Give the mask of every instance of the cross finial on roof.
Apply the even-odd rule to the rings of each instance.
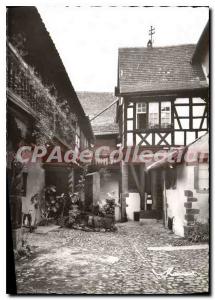
[[[150,39],[147,44],[147,47],[152,47],[153,43],[153,41],[152,37],[155,33],[155,28],[152,26],[151,25],[149,32]]]

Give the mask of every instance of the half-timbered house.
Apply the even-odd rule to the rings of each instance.
[[[118,118],[120,129],[121,141],[123,149],[139,147],[139,152],[143,150],[149,150],[156,154],[158,150],[169,152],[174,149],[183,147],[193,142],[207,132],[208,128],[208,81],[206,76],[202,67],[202,63],[197,59],[196,46],[191,44],[162,47],[154,47],[149,42],[146,48],[120,48],[118,59],[118,83],[114,93],[119,97],[118,112]],[[121,162],[122,178],[122,187],[121,194],[127,206],[123,211],[132,219],[138,218],[139,212],[141,217],[152,217],[162,218],[163,212],[163,183],[160,169],[152,170],[146,173],[146,163],[133,162]],[[145,213],[146,210],[151,212]]]
[[[93,162],[91,167],[92,173],[87,176],[88,184],[86,187],[86,194],[90,195],[90,191],[93,187],[92,181],[97,181],[94,186],[94,203],[104,204],[107,197],[108,199],[108,194],[115,198],[116,204],[119,204],[120,200],[119,195],[120,171],[119,163],[112,164],[109,158],[109,154],[117,149],[117,147],[119,136],[119,128],[116,122],[116,115],[117,99],[112,93],[104,92],[77,92],[78,96],[86,114],[91,121],[93,131],[95,136],[94,149],[94,153],[102,147],[109,147],[109,152],[101,150],[101,154]],[[117,205],[115,211],[115,217],[116,221],[121,220],[121,215],[119,205]]]
[[[201,226],[206,229],[209,221],[209,134],[208,132],[180,150],[183,155],[181,160],[177,162],[177,156],[172,160],[162,159],[146,167],[149,173],[156,170],[162,172],[163,180],[163,210],[164,224],[180,236],[189,236],[193,231],[195,227],[200,230]],[[207,81],[209,85],[209,21],[205,27],[196,46],[191,62],[197,64],[201,65]],[[207,101],[207,107],[209,104]]]

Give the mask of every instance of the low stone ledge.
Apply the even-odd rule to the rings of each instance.
[[[140,225],[149,225],[157,223],[157,219],[148,219],[150,218],[146,219],[147,218],[141,219],[140,217],[139,221]]]

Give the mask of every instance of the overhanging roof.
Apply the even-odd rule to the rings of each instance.
[[[35,70],[42,78],[43,85],[54,86],[56,89],[59,97],[67,100],[73,112],[77,114],[79,121],[81,127],[87,137],[94,139],[90,123],[84,112],[65,68],[53,41],[52,40],[36,8],[32,6],[22,6],[18,7],[7,7],[7,34],[9,41],[13,42],[13,38],[18,39],[17,42],[24,51],[24,59],[31,67],[35,68]],[[19,46],[15,45],[19,49]]]
[[[189,44],[187,45],[181,45],[164,47],[146,48],[120,48],[119,51],[118,82],[118,88],[119,94],[137,93],[140,92],[147,93],[159,91],[170,91],[193,90],[204,89],[208,87],[208,85],[200,64],[191,64],[191,60],[195,49],[195,45]]]

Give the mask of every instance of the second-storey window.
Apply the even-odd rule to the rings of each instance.
[[[137,129],[139,129],[146,128],[147,126],[147,107],[146,103],[142,102],[141,103],[137,103]]]
[[[171,128],[171,102],[169,101],[163,101],[161,102],[147,102],[149,103],[144,102],[140,102],[136,104],[136,121],[137,129],[146,129],[167,128]]]
[[[159,103],[157,102],[151,102],[153,103],[149,103],[149,107],[148,124],[148,128],[158,128],[159,126]]]
[[[164,128],[170,128],[171,126],[171,103],[169,102],[161,102],[161,127]]]

